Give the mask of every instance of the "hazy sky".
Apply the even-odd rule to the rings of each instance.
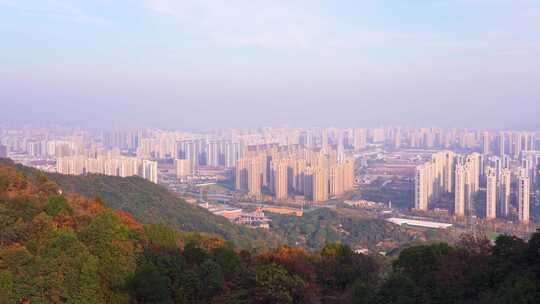
[[[266,125],[315,126],[359,126],[391,123],[428,126],[540,128],[540,1],[504,0],[327,0],[52,0],[0,0],[0,119],[51,121],[88,124],[142,125],[186,128],[247,127]]]

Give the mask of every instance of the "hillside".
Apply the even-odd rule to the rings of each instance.
[[[374,249],[376,244],[389,238],[399,245],[412,241],[413,237],[404,229],[383,221],[352,216],[335,209],[323,208],[306,213],[301,217],[278,215],[271,215],[272,221],[270,230],[255,230],[235,224],[220,216],[216,216],[204,209],[187,203],[164,188],[136,176],[125,178],[101,175],[76,176],[48,173],[45,175],[59,185],[62,190],[79,193],[89,198],[99,197],[107,207],[124,211],[133,215],[135,219],[145,224],[164,223],[180,231],[206,233],[216,235],[232,242],[240,248],[271,248],[283,243],[295,246],[297,245],[309,250],[321,250],[327,243],[340,242],[353,246],[360,246]],[[41,172],[32,168],[21,166],[17,167],[31,177],[37,177]]]
[[[327,208],[321,208],[316,210],[304,213],[302,217],[272,214],[271,228],[281,235],[287,238],[290,245],[295,245],[302,246],[308,249],[320,249],[324,247],[326,243],[340,242],[352,246],[360,246],[374,249],[377,243],[386,239],[391,239],[399,244],[409,242],[414,239],[405,229],[378,219],[368,219],[352,216],[341,211]]]
[[[184,303],[197,304],[210,303],[265,304],[378,303],[464,304],[479,303],[507,304],[512,303],[540,303],[540,233],[534,233],[528,242],[512,236],[499,236],[494,244],[480,236],[465,236],[453,247],[442,242],[409,247],[400,252],[392,261],[387,258],[355,254],[349,245],[327,244],[319,252],[284,246],[257,254],[236,250],[222,239],[178,232],[163,224],[142,225],[125,212],[105,208],[101,199],[90,199],[75,193],[60,193],[58,185],[43,175],[29,177],[12,165],[0,162],[0,303],[52,304],[71,303],[91,304]],[[306,218],[321,217],[324,223],[335,223],[335,211],[321,209]]]
[[[232,223],[223,217],[217,216],[200,207],[192,205],[177,197],[166,189],[136,176],[124,178],[119,177],[99,175],[75,176],[47,173],[46,176],[57,184],[64,191],[79,193],[89,198],[99,197],[107,207],[124,211],[133,215],[135,219],[145,224],[163,223],[182,231],[214,234],[232,242],[240,248],[250,248],[273,247],[278,245],[280,239],[268,231],[262,230],[255,230]],[[36,177],[40,172],[32,168],[17,166],[21,171],[31,177]]]
[[[379,266],[375,260],[366,256],[353,254],[350,248],[339,245],[330,245],[321,252],[310,252],[285,246],[253,256],[247,251],[238,252],[220,239],[194,235],[186,236],[164,225],[141,225],[127,213],[104,207],[102,200],[86,198],[76,193],[60,193],[59,187],[44,175],[28,176],[8,162],[0,162],[0,303],[54,304],[67,303],[93,304],[102,303],[126,304],[133,303],[189,303],[193,304],[218,303],[236,303],[240,304],[275,303],[286,304],[328,302],[324,299],[343,299],[349,304],[355,284],[372,287],[377,282]]]

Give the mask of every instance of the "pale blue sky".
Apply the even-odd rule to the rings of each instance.
[[[397,123],[404,124],[479,127],[540,127],[540,1],[500,0],[363,1],[281,0],[268,1],[250,0],[80,0],[0,0],[0,102],[7,111],[0,111],[1,119],[34,119],[65,122],[131,124],[188,128],[275,125],[367,125]]]

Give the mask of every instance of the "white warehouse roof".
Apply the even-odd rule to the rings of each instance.
[[[410,219],[398,218],[389,218],[386,220],[397,225],[401,225],[406,224],[410,226],[415,226],[429,228],[433,228],[444,229],[448,228],[452,226],[452,224],[429,221],[419,220]]]

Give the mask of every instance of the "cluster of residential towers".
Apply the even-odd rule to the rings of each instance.
[[[332,197],[338,197],[353,189],[354,169],[354,160],[335,149],[308,149],[298,145],[288,146],[268,145],[249,146],[243,158],[237,161],[235,178],[237,190],[245,191],[253,197],[261,197],[263,190],[267,190],[277,200],[283,201],[294,195],[303,195],[307,201],[322,202]]]
[[[453,214],[460,219],[469,215],[475,215],[478,204],[484,204],[484,214],[479,214],[487,219],[494,219],[499,217],[508,218],[515,216],[522,224],[528,224],[531,218],[530,209],[531,190],[538,185],[540,158],[540,154],[534,150],[534,136],[525,132],[501,132],[496,136],[485,131],[482,140],[482,153],[475,152],[464,155],[457,154],[451,151],[444,151],[433,153],[430,160],[416,167],[415,174],[415,209],[422,211],[430,210],[430,205],[439,199],[446,193],[454,196]],[[485,196],[478,196],[479,191],[485,191]]]

